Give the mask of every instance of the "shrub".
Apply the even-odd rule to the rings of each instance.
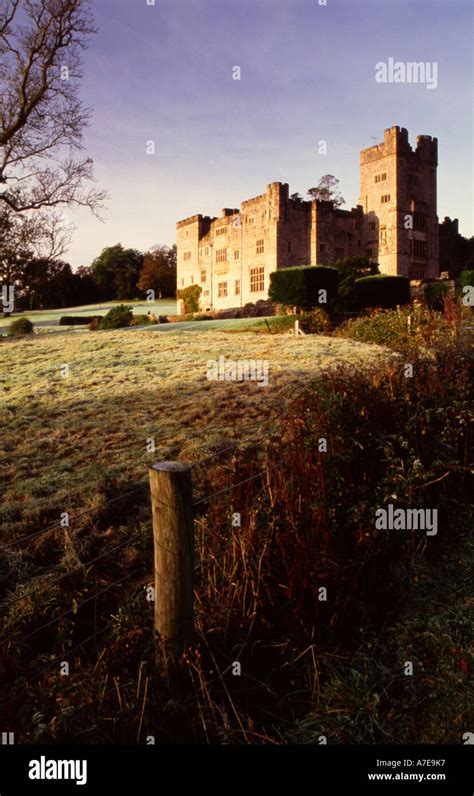
[[[328,309],[328,303],[337,297],[338,273],[335,268],[322,266],[302,266],[280,269],[270,274],[270,286],[269,295],[272,301],[305,309],[311,309],[317,307],[324,309]],[[319,292],[325,290],[325,295]]]
[[[425,288],[425,297],[428,307],[432,310],[443,311],[446,296],[449,292],[449,287],[446,283],[440,282],[434,282],[426,285]]]
[[[184,309],[186,314],[200,311],[199,310],[199,299],[203,289],[198,285],[191,285],[186,288],[177,291],[177,298],[183,300],[184,304]]]
[[[160,315],[158,321],[161,324],[168,323],[170,322],[168,317],[166,316]]]
[[[367,276],[379,274],[379,269],[377,263],[372,263],[369,259],[361,257],[346,257],[336,262],[334,266],[338,271],[338,304],[340,310],[349,310],[353,308],[354,304],[354,285],[356,280]]]
[[[99,322],[103,316],[90,316],[82,315],[80,316],[62,316],[59,320],[59,326],[67,326],[86,325],[90,325],[91,321],[97,319]]]
[[[34,330],[33,323],[29,319],[25,318],[18,318],[9,325],[8,330],[8,336],[14,337],[28,335],[33,334]]]
[[[131,306],[122,304],[112,308],[100,322],[98,328],[101,329],[114,329],[128,327],[132,321],[133,315]]]
[[[301,330],[308,334],[327,334],[331,329],[331,324],[326,312],[321,309],[315,309],[310,312],[305,313],[299,318]]]
[[[393,309],[400,305],[410,303],[410,283],[407,277],[400,276],[372,275],[355,280],[353,294],[355,308],[359,310],[372,307],[379,307],[385,309]]]

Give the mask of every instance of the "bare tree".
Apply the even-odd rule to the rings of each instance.
[[[74,228],[60,212],[40,210],[33,214],[14,213],[6,206],[0,206],[0,283],[8,285],[14,285],[28,262],[32,259],[37,259],[46,263],[51,262],[61,257],[68,249]]]
[[[87,206],[97,215],[107,194],[89,185],[93,179],[92,160],[78,155],[83,146],[82,140],[91,112],[78,99],[82,52],[90,36],[95,32],[90,7],[90,0],[1,0],[0,21],[0,203],[17,212],[68,205]]]

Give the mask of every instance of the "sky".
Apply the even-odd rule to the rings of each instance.
[[[407,128],[412,146],[421,133],[439,138],[438,216],[459,218],[461,234],[473,235],[473,3],[469,0],[325,0],[269,0],[154,0],[102,0],[91,0],[98,30],[85,53],[81,97],[93,110],[92,121],[84,136],[85,153],[93,158],[97,184],[110,194],[101,222],[85,209],[66,211],[76,230],[66,259],[75,267],[89,265],[104,247],[118,243],[144,251],[156,244],[173,244],[177,221],[200,212],[217,217],[223,207],[238,207],[243,200],[264,192],[269,182],[289,182],[291,192],[306,193],[325,173],[337,176],[348,209],[359,201],[359,151],[382,140],[384,129],[396,124]],[[376,83],[376,63],[394,61],[437,63],[438,76],[436,89],[420,83]],[[319,154],[319,141],[327,141],[327,154]],[[232,79],[237,65],[241,71],[241,80]]]

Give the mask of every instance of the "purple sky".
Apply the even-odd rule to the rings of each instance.
[[[97,181],[111,194],[103,225],[86,211],[66,211],[77,227],[67,259],[75,266],[89,265],[105,246],[117,243],[144,250],[156,243],[174,243],[176,221],[198,212],[217,216],[223,206],[237,207],[242,200],[264,192],[267,183],[279,180],[290,183],[290,191],[304,193],[328,172],[339,178],[347,209],[357,203],[359,184],[359,150],[383,139],[383,130],[395,123],[408,128],[412,145],[419,133],[439,138],[438,214],[460,218],[460,231],[467,236],[473,235],[473,191],[472,145],[473,139],[472,2],[468,0],[331,0],[321,7],[318,0],[156,0],[156,6],[148,6],[145,0],[92,0],[99,34],[93,38],[84,58],[83,98],[95,110],[85,140],[87,154],[93,156]],[[431,90],[420,84],[380,84],[375,81],[375,64],[393,58],[397,61],[438,62],[438,88]],[[146,155],[146,141],[156,141],[156,155]],[[318,155],[318,141],[327,140],[328,155]],[[241,81],[231,79],[233,66],[241,66]]]

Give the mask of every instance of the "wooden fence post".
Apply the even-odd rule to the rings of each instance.
[[[176,660],[183,650],[186,641],[191,639],[193,628],[193,573],[194,551],[193,507],[191,468],[188,464],[167,461],[155,464],[149,469],[153,522],[154,547],[155,591],[155,629],[159,634],[163,642],[166,656]]]

